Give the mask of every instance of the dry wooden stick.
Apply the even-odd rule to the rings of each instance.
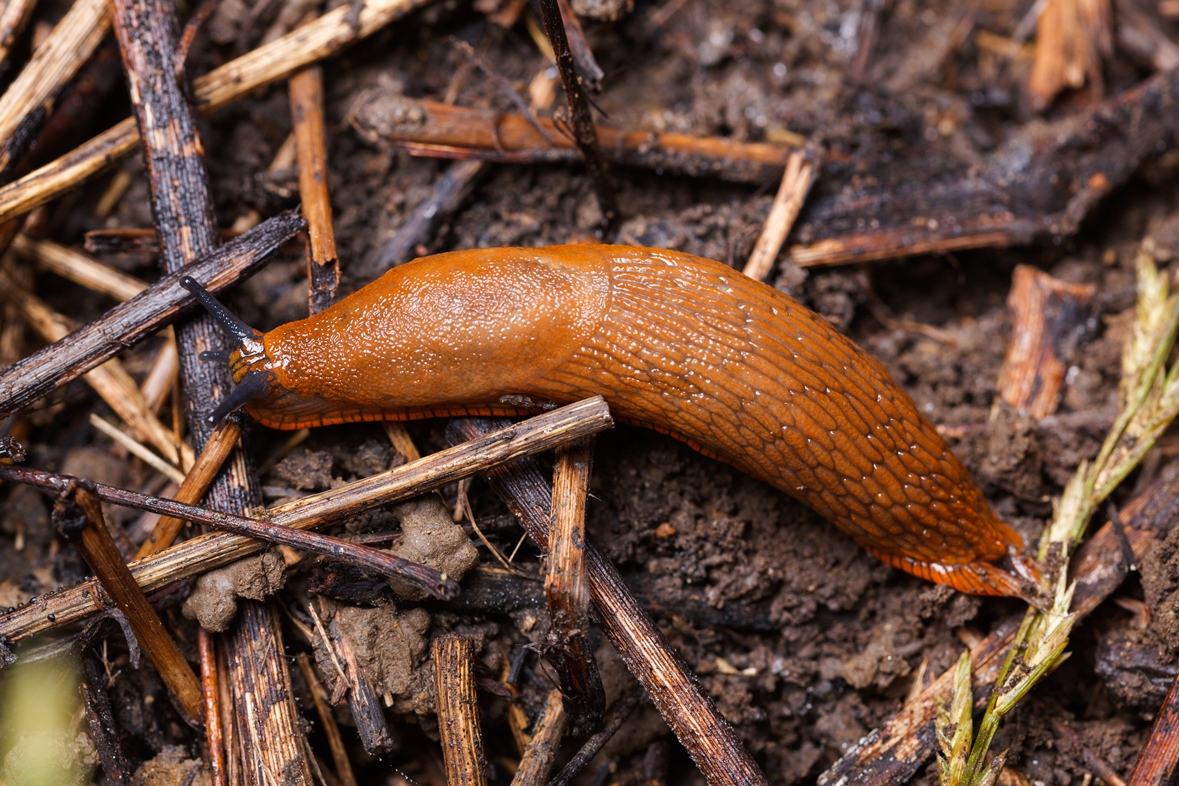
[[[76,0],[42,45],[37,48],[29,62],[0,99],[0,181],[6,180],[34,137],[38,126],[53,110],[59,92],[89,58],[106,34],[112,20],[107,0]]]
[[[544,708],[535,723],[531,737],[520,761],[519,766],[512,780],[512,786],[540,786],[545,783],[559,749],[560,742],[566,725],[566,714],[561,690],[555,688],[549,694]]]
[[[998,379],[1002,400],[1038,419],[1056,412],[1066,372],[1066,360],[1080,338],[1088,316],[1087,310],[1097,290],[1094,285],[1068,284],[1030,266],[1019,265],[1014,272],[1007,303],[1013,318],[1012,334]]]
[[[129,300],[149,287],[147,283],[99,262],[87,255],[50,241],[34,239],[22,233],[14,238],[11,248],[19,255],[36,263],[39,269],[47,270],[90,289],[110,296],[119,301]]]
[[[96,413],[91,413],[89,419],[91,425],[149,466],[177,485],[184,481],[184,474],[152,452],[146,447],[101,418]]]
[[[430,100],[377,95],[359,106],[349,120],[358,133],[370,143],[392,142],[417,155],[450,158],[473,158],[502,162],[529,163],[579,161],[579,152],[552,120],[539,118],[534,121],[546,132],[543,136],[524,115],[450,105]],[[677,133],[662,133],[598,124],[601,153],[611,161],[621,165],[681,173],[698,177],[715,177],[734,182],[759,183],[780,179],[790,154],[798,149],[766,143],[744,143],[718,137],[701,137]],[[403,111],[387,112],[390,100],[397,101]]]
[[[269,256],[303,227],[303,220],[293,213],[287,212],[274,217],[242,236],[189,266],[183,273],[165,276],[139,295],[107,312],[105,316],[80,328],[58,342],[0,372],[0,417],[10,415],[109,359],[127,347],[154,333],[194,304],[192,297],[177,284],[182,275],[190,275],[214,293],[257,270]]]
[[[384,715],[384,709],[369,679],[360,667],[349,638],[341,628],[335,616],[330,623],[331,639],[325,638],[325,646],[332,648],[338,653],[343,670],[341,677],[345,686],[348,705],[356,726],[356,730],[364,748],[370,755],[379,756],[389,753],[396,746]],[[324,606],[334,610],[334,604],[324,599],[320,599]],[[320,634],[325,634],[320,626]],[[309,607],[313,614],[315,608]]]
[[[883,784],[904,782],[913,776],[932,753],[936,742],[935,717],[950,696],[954,673],[953,667],[927,687],[881,727],[872,732],[818,778],[819,786],[879,786]],[[1084,543],[1071,562],[1070,573],[1077,583],[1072,612],[1084,618],[1121,584],[1127,572],[1114,525],[1108,522]],[[1179,507],[1179,471],[1164,473],[1121,511],[1125,534],[1138,560],[1155,542],[1160,531],[1173,526]],[[971,649],[972,671],[975,689],[982,694],[978,707],[984,703],[1023,618],[1021,614],[1004,620],[994,631]]]
[[[598,729],[605,710],[605,693],[588,638],[590,623],[590,596],[585,557],[585,514],[592,463],[592,440],[584,440],[563,447],[557,451],[552,493],[552,520],[549,545],[550,550],[544,586],[552,625],[549,640],[575,736]]]
[[[107,528],[97,496],[86,481],[74,481],[64,486],[54,509],[54,522],[60,532],[76,546],[116,605],[127,617],[141,647],[153,664],[182,712],[190,723],[199,724],[203,716],[202,688],[195,674],[127,568]]]
[[[575,755],[549,783],[549,786],[567,786],[589,763],[609,740],[621,727],[639,705],[644,695],[642,689],[636,686],[616,700],[610,708],[603,729],[590,737]]]
[[[1164,701],[1157,714],[1148,739],[1139,756],[1128,782],[1128,786],[1164,786],[1172,780],[1179,762],[1179,675],[1170,686]]]
[[[474,668],[476,644],[472,639],[454,635],[443,635],[435,638],[432,643],[432,656],[435,690],[435,700],[447,783],[451,786],[487,786],[487,764],[483,749]]]
[[[317,314],[332,304],[336,297],[336,289],[340,284],[340,263],[336,255],[336,237],[332,227],[332,201],[328,183],[327,138],[323,117],[323,70],[318,66],[309,66],[290,78],[291,117],[294,128],[296,149],[299,157],[299,196],[307,222],[307,233],[312,240],[307,246],[307,303],[312,314]]]
[[[201,682],[207,745],[207,760],[209,767],[212,786],[226,786],[225,736],[222,721],[221,692],[221,681],[219,673],[214,636],[203,628],[198,627],[197,635],[199,659],[201,669]]]
[[[947,155],[881,167],[873,184],[860,184],[854,167],[826,166],[823,187],[808,199],[795,234],[811,238],[805,243],[790,246],[787,253],[800,268],[976,248],[1027,244],[1038,238],[1069,236],[1078,230],[1083,219],[1104,197],[1134,174],[1145,159],[1174,144],[1179,132],[1179,69],[1159,74],[1088,111],[1071,114],[1051,123],[1025,125],[980,163],[967,166]]]
[[[241,434],[241,428],[237,419],[232,417],[226,419],[215,428],[188,473],[180,482],[180,486],[173,498],[178,503],[196,504],[203,498],[217,473],[236,445]],[[184,525],[184,519],[166,515],[159,519],[151,533],[141,545],[135,556],[135,560],[143,559],[169,547]]]
[[[653,702],[711,785],[767,784],[767,780],[726,721],[722,717],[644,609],[636,602],[616,569],[591,545],[586,546],[586,559],[591,595],[598,621],[632,673],[646,689]],[[552,490],[534,460],[485,472],[488,480],[541,549],[548,551]],[[494,428],[500,421],[481,419],[456,419],[448,429],[448,439],[455,442],[480,436]]]
[[[331,707],[328,703],[325,689],[318,679],[306,653],[299,653],[296,657],[296,661],[311,694],[321,724],[328,741],[337,776],[342,786],[357,786],[357,783],[343,739]]]
[[[458,595],[458,585],[433,568],[406,560],[391,553],[346,540],[309,531],[280,526],[273,523],[150,496],[97,483],[89,483],[89,489],[102,500],[124,506],[195,521],[212,528],[343,560],[381,575],[397,578],[418,587],[435,597],[447,599]],[[0,465],[0,478],[48,489],[63,490],[78,479],[53,473],[21,467]]]
[[[23,31],[35,6],[35,0],[9,0],[0,10],[0,69],[7,65],[7,57],[16,40]]]
[[[607,234],[611,234],[619,218],[614,186],[608,166],[602,156],[589,102],[576,71],[573,57],[557,0],[537,0],[547,37],[552,45],[558,69],[570,107],[574,137],[591,177],[605,223]]]
[[[248,784],[309,784],[313,782],[304,734],[294,700],[287,660],[284,654],[277,612],[269,604],[239,599],[238,618],[224,637],[226,641],[227,663],[234,701],[238,746],[242,767],[242,780]],[[243,612],[251,606],[262,624],[243,624]]]
[[[340,7],[272,42],[230,62],[194,81],[194,92],[199,112],[207,114],[264,85],[285,78],[298,69],[329,56],[346,46],[371,34],[422,5],[429,0],[367,0],[359,8],[355,5]],[[129,119],[117,124],[64,156],[0,189],[0,224],[48,202],[132,152],[140,140],[135,122]]]
[[[175,444],[172,433],[159,420],[143,398],[136,384],[117,359],[108,359],[102,365],[85,372],[85,380],[131,429],[138,439],[150,442],[167,460],[175,465],[191,462],[191,449]],[[0,295],[39,333],[48,341],[61,343],[70,335],[71,325],[65,317],[55,312],[39,299],[16,284],[8,275],[0,271]],[[34,374],[39,370],[30,368],[30,374]]]
[[[413,497],[497,465],[557,447],[566,442],[595,434],[612,426],[607,406],[599,396],[534,417],[490,434],[346,486],[272,508],[268,512],[270,524],[295,529],[313,529],[327,526],[378,506]],[[224,534],[201,535],[129,566],[137,581],[149,592],[261,551],[267,545],[251,538]],[[85,618],[103,609],[92,579],[39,597],[36,602],[0,616],[0,638],[14,642]]]
[[[112,0],[114,26],[125,67],[131,100],[149,176],[153,217],[160,244],[159,262],[167,274],[178,272],[216,249],[219,240],[195,116],[173,69],[176,61],[175,6],[168,0]],[[300,727],[277,615],[264,602],[242,599],[227,636],[229,674],[237,717],[245,783],[264,784],[277,779],[285,784],[311,784],[306,742]],[[229,394],[231,387],[230,371],[222,364],[200,362],[201,351],[223,347],[223,333],[209,314],[178,325],[176,334],[188,429],[197,451],[203,450],[212,430],[206,418],[209,405]],[[259,485],[244,450],[235,450],[208,488],[209,506],[238,515],[262,500]]]
[[[759,281],[764,281],[769,274],[786,238],[798,215],[817,175],[815,167],[804,150],[795,150],[789,156],[781,182],[763,229],[743,270],[745,275]]]

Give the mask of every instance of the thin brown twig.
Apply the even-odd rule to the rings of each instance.
[[[186,71],[185,66],[189,51],[201,27],[216,10],[220,4],[221,0],[204,0],[185,24],[176,49],[173,64],[173,72],[176,82],[181,85],[186,84],[185,75]]]
[[[187,721],[198,726],[203,718],[203,694],[199,681],[130,572],[107,528],[94,486],[84,481],[72,480],[58,486],[60,496],[54,508],[54,521],[59,531],[75,545],[95,573],[97,580],[127,617],[143,651],[153,663]]]
[[[225,738],[221,710],[221,693],[214,635],[202,628],[198,628],[197,635],[200,671],[206,729],[207,756],[212,786],[226,786]]]
[[[569,104],[575,140],[590,174],[603,216],[606,236],[612,236],[619,218],[614,186],[609,169],[601,154],[599,142],[588,98],[581,86],[557,0],[537,0],[547,36],[553,47],[557,65]]]
[[[307,252],[309,313],[315,314],[327,308],[335,299],[340,277],[340,270],[332,221],[323,98],[322,70],[317,66],[310,66],[294,74],[289,81],[289,96],[298,161],[300,198],[303,211],[308,223],[309,242]]]
[[[366,479],[269,509],[269,523],[293,529],[313,529],[327,526],[378,506],[413,497],[501,464],[553,448],[612,427],[612,421],[604,401],[597,396],[509,426],[501,430]],[[137,581],[149,592],[261,551],[266,543],[236,535],[212,533],[198,536],[129,566]],[[86,581],[39,597],[37,601],[0,616],[0,638],[14,642],[85,618],[102,610],[94,581]]]
[[[437,598],[453,598],[458,592],[458,585],[433,568],[406,560],[391,553],[346,540],[309,531],[280,526],[265,521],[207,509],[96,483],[89,483],[91,492],[102,500],[123,506],[201,523],[211,528],[311,552],[346,562],[388,577],[395,577],[422,589]],[[78,479],[53,473],[21,467],[0,465],[0,477],[12,481],[62,491]]]
[[[560,742],[566,725],[567,716],[564,709],[564,701],[561,690],[555,689],[549,693],[546,703],[534,725],[532,733],[512,780],[512,786],[540,786],[545,783],[559,749]]]
[[[634,598],[617,571],[592,545],[586,544],[586,559],[591,595],[597,619],[630,670],[646,690],[655,705],[711,785],[764,784],[769,783],[744,746],[684,664],[679,659],[658,627]],[[489,481],[541,549],[548,550],[552,490],[535,461],[517,462],[513,467],[492,469],[485,474]],[[495,427],[497,421],[482,419],[457,419],[448,428],[448,437],[453,443],[480,436]]]
[[[373,143],[393,142],[414,155],[520,163],[568,162],[580,160],[574,142],[560,133],[553,119],[536,118],[536,122],[554,142],[547,142],[523,115],[402,97],[393,98],[377,94],[356,107],[349,120],[362,137]],[[793,148],[769,143],[744,143],[718,137],[702,137],[679,133],[660,133],[601,124],[597,126],[601,155],[620,165],[687,174],[696,177],[715,177],[734,182],[758,183],[780,179]],[[390,99],[399,102],[404,112],[390,113],[385,105]],[[415,118],[413,123],[396,122],[401,117]]]
[[[236,446],[241,433],[241,428],[237,419],[232,417],[226,419],[215,428],[173,497],[177,502],[195,505],[204,497],[217,473]],[[158,520],[152,531],[140,546],[135,555],[137,561],[170,547],[185,523],[184,519],[165,515]]]
[[[644,697],[644,692],[639,686],[635,686],[611,705],[603,729],[591,736],[582,747],[557,775],[549,782],[549,786],[567,786],[589,763],[593,758],[621,727],[639,705]]]
[[[576,14],[567,0],[557,0],[572,55],[580,78],[586,85],[590,92],[597,93],[601,91],[601,83],[605,75],[596,61],[585,33]]]
[[[817,175],[816,168],[805,151],[795,150],[790,155],[778,190],[760,235],[743,270],[745,275],[759,281],[764,281],[769,274],[786,239],[799,213]]]

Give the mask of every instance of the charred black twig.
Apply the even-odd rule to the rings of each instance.
[[[569,102],[575,139],[589,171],[606,225],[606,238],[613,236],[619,217],[614,185],[607,165],[601,154],[598,137],[594,124],[589,101],[582,88],[576,71],[573,57],[557,0],[538,0],[546,33],[552,45],[561,79]]]

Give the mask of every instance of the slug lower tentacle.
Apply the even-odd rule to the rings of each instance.
[[[284,429],[348,422],[464,414],[517,414],[521,400],[567,402],[598,394],[604,395],[617,419],[669,433],[806,503],[881,560],[910,573],[972,593],[1029,596],[1035,591],[1017,554],[1023,543],[1014,531],[997,519],[962,464],[880,364],[815,314],[780,292],[714,261],[666,250],[604,245],[579,245],[544,248],[494,248],[440,254],[403,265],[321,313],[260,335],[244,334],[242,348],[230,354],[235,381],[251,388],[245,409],[264,425]],[[1013,575],[992,564],[1009,557],[1025,575]]]

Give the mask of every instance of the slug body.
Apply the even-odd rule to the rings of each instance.
[[[264,425],[286,429],[346,422],[462,414],[517,414],[530,403],[569,402],[600,393],[617,419],[663,431],[782,490],[817,511],[879,559],[913,574],[977,594],[1024,595],[1027,582],[991,563],[1013,556],[1022,544],[1019,536],[996,518],[966,470],[881,365],[814,313],[779,292],[717,262],[670,251],[620,246],[582,245],[545,248],[497,248],[439,254],[401,266],[318,315],[257,335],[230,356],[236,382],[250,388],[246,410]]]

